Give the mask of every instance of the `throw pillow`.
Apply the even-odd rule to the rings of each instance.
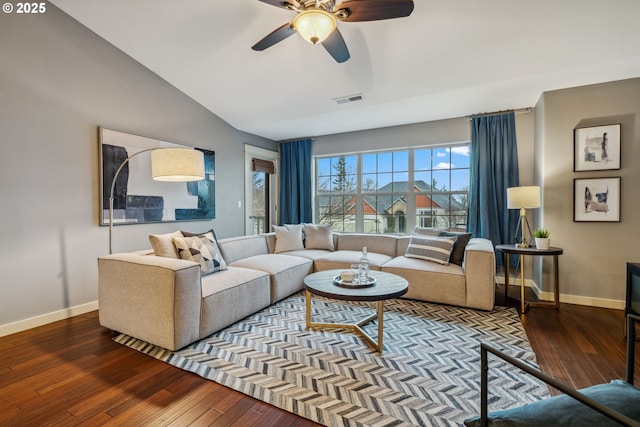
[[[212,229],[209,230],[203,233],[194,233],[182,230],[181,232],[184,237],[203,236],[207,234],[208,233],[212,233],[214,241],[217,243],[217,237],[215,231]]]
[[[334,246],[332,232],[330,224],[306,224],[305,222],[303,230],[305,236],[304,245],[305,249],[322,249],[332,251],[334,251]]]
[[[175,232],[164,234],[153,234],[149,235],[149,241],[156,256],[166,257],[171,258],[178,259],[180,258],[173,243],[172,238],[177,237],[183,237],[182,231],[175,231]]]
[[[452,232],[443,230],[439,232],[438,236],[443,237],[457,237],[457,238],[454,244],[450,259],[450,263],[456,264],[462,266],[464,258],[465,249],[471,238],[472,234],[470,233]]]
[[[422,227],[416,226],[414,229],[412,234],[415,234],[429,236],[438,236],[438,235],[441,230],[437,228],[429,227]]]
[[[192,261],[200,264],[203,276],[209,274],[227,269],[227,265],[219,251],[212,232],[208,232],[202,235],[187,237],[174,237],[173,242],[181,259]]]
[[[411,236],[405,255],[405,257],[422,259],[435,262],[444,265],[448,265],[452,249],[456,239],[455,237],[443,237],[423,236],[415,234]]]
[[[302,224],[294,225],[289,224],[284,226],[273,226],[276,236],[276,243],[274,253],[277,253],[304,249],[302,237],[302,230],[303,226]]]

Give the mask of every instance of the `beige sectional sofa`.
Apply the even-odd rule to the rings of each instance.
[[[495,256],[491,241],[473,237],[465,247],[463,265],[443,265],[433,262],[404,256],[409,242],[409,236],[338,233],[332,235],[334,250],[320,249],[300,249],[276,253],[276,235],[270,234],[220,239],[218,245],[228,268],[202,277],[200,263],[156,255],[152,250],[103,256],[98,259],[99,281],[99,322],[105,327],[171,350],[176,350],[207,336],[255,312],[302,289],[304,277],[313,272],[331,269],[348,269],[351,263],[358,262],[364,245],[368,248],[368,258],[372,269],[380,270],[400,275],[409,281],[409,291],[403,297],[421,300],[487,310],[494,306]]]

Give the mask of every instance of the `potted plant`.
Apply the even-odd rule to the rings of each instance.
[[[535,239],[536,248],[539,249],[548,249],[550,244],[549,231],[545,229],[536,229],[533,234]]]

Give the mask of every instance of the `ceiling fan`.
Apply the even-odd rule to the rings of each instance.
[[[298,32],[304,39],[313,44],[321,43],[331,56],[339,63],[347,61],[350,57],[346,44],[337,26],[336,20],[347,22],[353,22],[383,20],[408,16],[413,12],[414,4],[412,0],[345,0],[336,6],[335,0],[258,0],[268,4],[297,12],[292,22],[286,23],[266,36],[253,46],[253,50],[262,51]]]

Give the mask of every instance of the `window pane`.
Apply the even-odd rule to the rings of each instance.
[[[449,191],[449,186],[450,170],[438,170],[433,172],[432,177],[432,186],[434,187],[434,191]]]
[[[433,169],[450,169],[450,153],[448,148],[438,148],[433,150]]]
[[[357,156],[351,155],[349,156],[345,156],[346,169],[347,173],[352,174],[356,174],[357,172]]]
[[[362,192],[375,192],[377,189],[377,175],[375,174],[365,174],[363,175],[362,186]]]
[[[414,170],[431,170],[431,154],[432,150],[428,149],[424,149],[414,151]]]
[[[320,192],[325,192],[330,190],[331,186],[331,177],[327,176],[319,176],[317,179],[317,190]]]
[[[376,173],[377,171],[377,154],[363,154],[362,157],[362,172],[365,173]]]
[[[392,186],[393,174],[391,173],[379,173],[378,176],[378,192],[391,192],[392,190]]]
[[[393,152],[393,171],[396,172],[404,171],[408,171],[408,151]]]
[[[319,176],[327,176],[331,174],[331,160],[328,158],[321,158],[316,161],[317,174]]]
[[[469,169],[457,169],[451,171],[451,191],[461,191],[463,190],[468,191],[469,187]]]
[[[465,146],[451,147],[451,162],[454,168],[470,168],[470,145],[463,145]]]
[[[393,156],[391,152],[385,152],[381,153],[378,153],[378,160],[377,171],[380,172],[391,172],[393,164],[392,165]]]
[[[432,182],[431,171],[428,171],[424,172],[418,172],[414,173],[414,182],[418,187],[423,189],[425,192],[424,187],[426,187],[430,188],[430,183]]]
[[[392,191],[396,192],[398,191],[406,193],[408,190],[408,172],[404,172],[400,173],[392,173],[392,183],[393,181]]]

